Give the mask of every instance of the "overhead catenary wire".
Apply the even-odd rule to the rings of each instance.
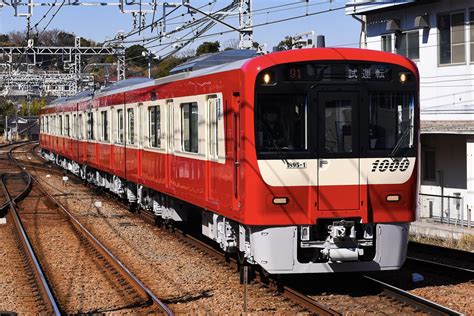
[[[63,0],[63,1],[59,7],[56,11],[52,16],[46,25],[43,29],[38,35],[39,36],[44,32],[56,16],[59,12],[66,2],[66,0]]]

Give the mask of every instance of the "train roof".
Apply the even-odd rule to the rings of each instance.
[[[194,58],[184,63],[177,66],[169,72],[173,75],[182,72],[193,71],[229,63],[240,60],[247,59],[254,57],[258,55],[256,50],[227,50],[211,54],[208,54]]]
[[[136,78],[132,78],[119,81],[115,83],[100,90],[100,93],[105,93],[116,90],[119,90],[125,87],[139,85],[152,82],[154,80],[152,79],[141,77],[134,77]]]
[[[286,58],[296,51],[293,50],[277,52],[265,55],[259,56],[255,50],[229,50],[196,58],[178,66],[172,69],[172,74],[168,76],[155,79],[141,78],[132,78],[118,82],[95,93],[91,91],[82,92],[74,96],[65,98],[60,98],[52,102],[48,107],[68,102],[74,100],[85,99],[95,97],[101,97],[120,93],[124,93],[132,90],[150,87],[164,84],[180,80],[229,71],[240,69],[248,62],[255,59],[264,58],[268,58],[273,59],[269,56],[274,56],[275,60]],[[393,58],[393,62],[413,63],[402,56],[374,50],[365,50],[350,48],[317,48],[297,50],[304,54],[321,52],[320,54],[331,60],[335,58],[335,56],[339,59],[351,59],[370,60],[368,56],[375,56],[375,59],[384,60],[389,54]]]
[[[89,91],[84,91],[80,92],[75,95],[68,97],[61,97],[54,100],[50,103],[49,104],[47,107],[56,106],[56,105],[66,103],[72,101],[76,101],[84,99],[88,99],[92,98],[93,94],[94,94],[93,91],[87,90]]]

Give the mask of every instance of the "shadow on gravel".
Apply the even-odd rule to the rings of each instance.
[[[189,294],[173,298],[169,298],[162,301],[166,304],[179,304],[186,303],[199,300],[203,298],[208,298],[213,296],[212,291],[206,290],[200,293],[194,294]]]
[[[374,295],[381,293],[380,289],[377,287],[374,288],[360,273],[333,273],[331,274],[295,275],[290,277],[286,276],[281,280],[286,284],[307,295],[313,296],[322,295],[347,295],[355,297]]]
[[[370,275],[385,282],[405,290],[412,290],[418,288],[437,286],[444,286],[455,285],[472,281],[472,274],[455,272],[447,270],[448,271],[443,271],[425,266],[416,262],[406,261],[403,267],[397,271],[387,271],[374,273],[370,273]],[[417,274],[415,278],[422,279],[416,282],[414,280],[414,274]]]

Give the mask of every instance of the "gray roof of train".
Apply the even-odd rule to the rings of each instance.
[[[71,97],[58,98],[48,105],[47,107],[75,100],[87,99],[88,98],[105,96],[128,91],[167,83],[179,80],[201,76],[216,73],[238,69],[250,59],[256,56],[256,51],[250,50],[240,51],[236,49],[231,51],[224,51],[217,54],[207,55],[203,58],[198,60],[194,59],[176,67],[172,71],[176,70],[175,73],[165,77],[155,79],[143,78],[133,78],[120,81],[109,86],[94,94],[91,90],[79,93]],[[192,68],[194,64],[196,69]],[[182,71],[177,73],[176,71]]]

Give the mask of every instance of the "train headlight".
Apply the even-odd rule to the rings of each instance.
[[[310,227],[308,226],[301,226],[300,229],[300,239],[303,241],[309,241],[310,239]]]
[[[261,84],[264,85],[272,85],[276,83],[276,78],[275,73],[271,72],[265,72],[261,77]]]
[[[402,84],[406,83],[408,79],[408,75],[405,73],[400,73],[399,76],[399,80],[401,84]]]

